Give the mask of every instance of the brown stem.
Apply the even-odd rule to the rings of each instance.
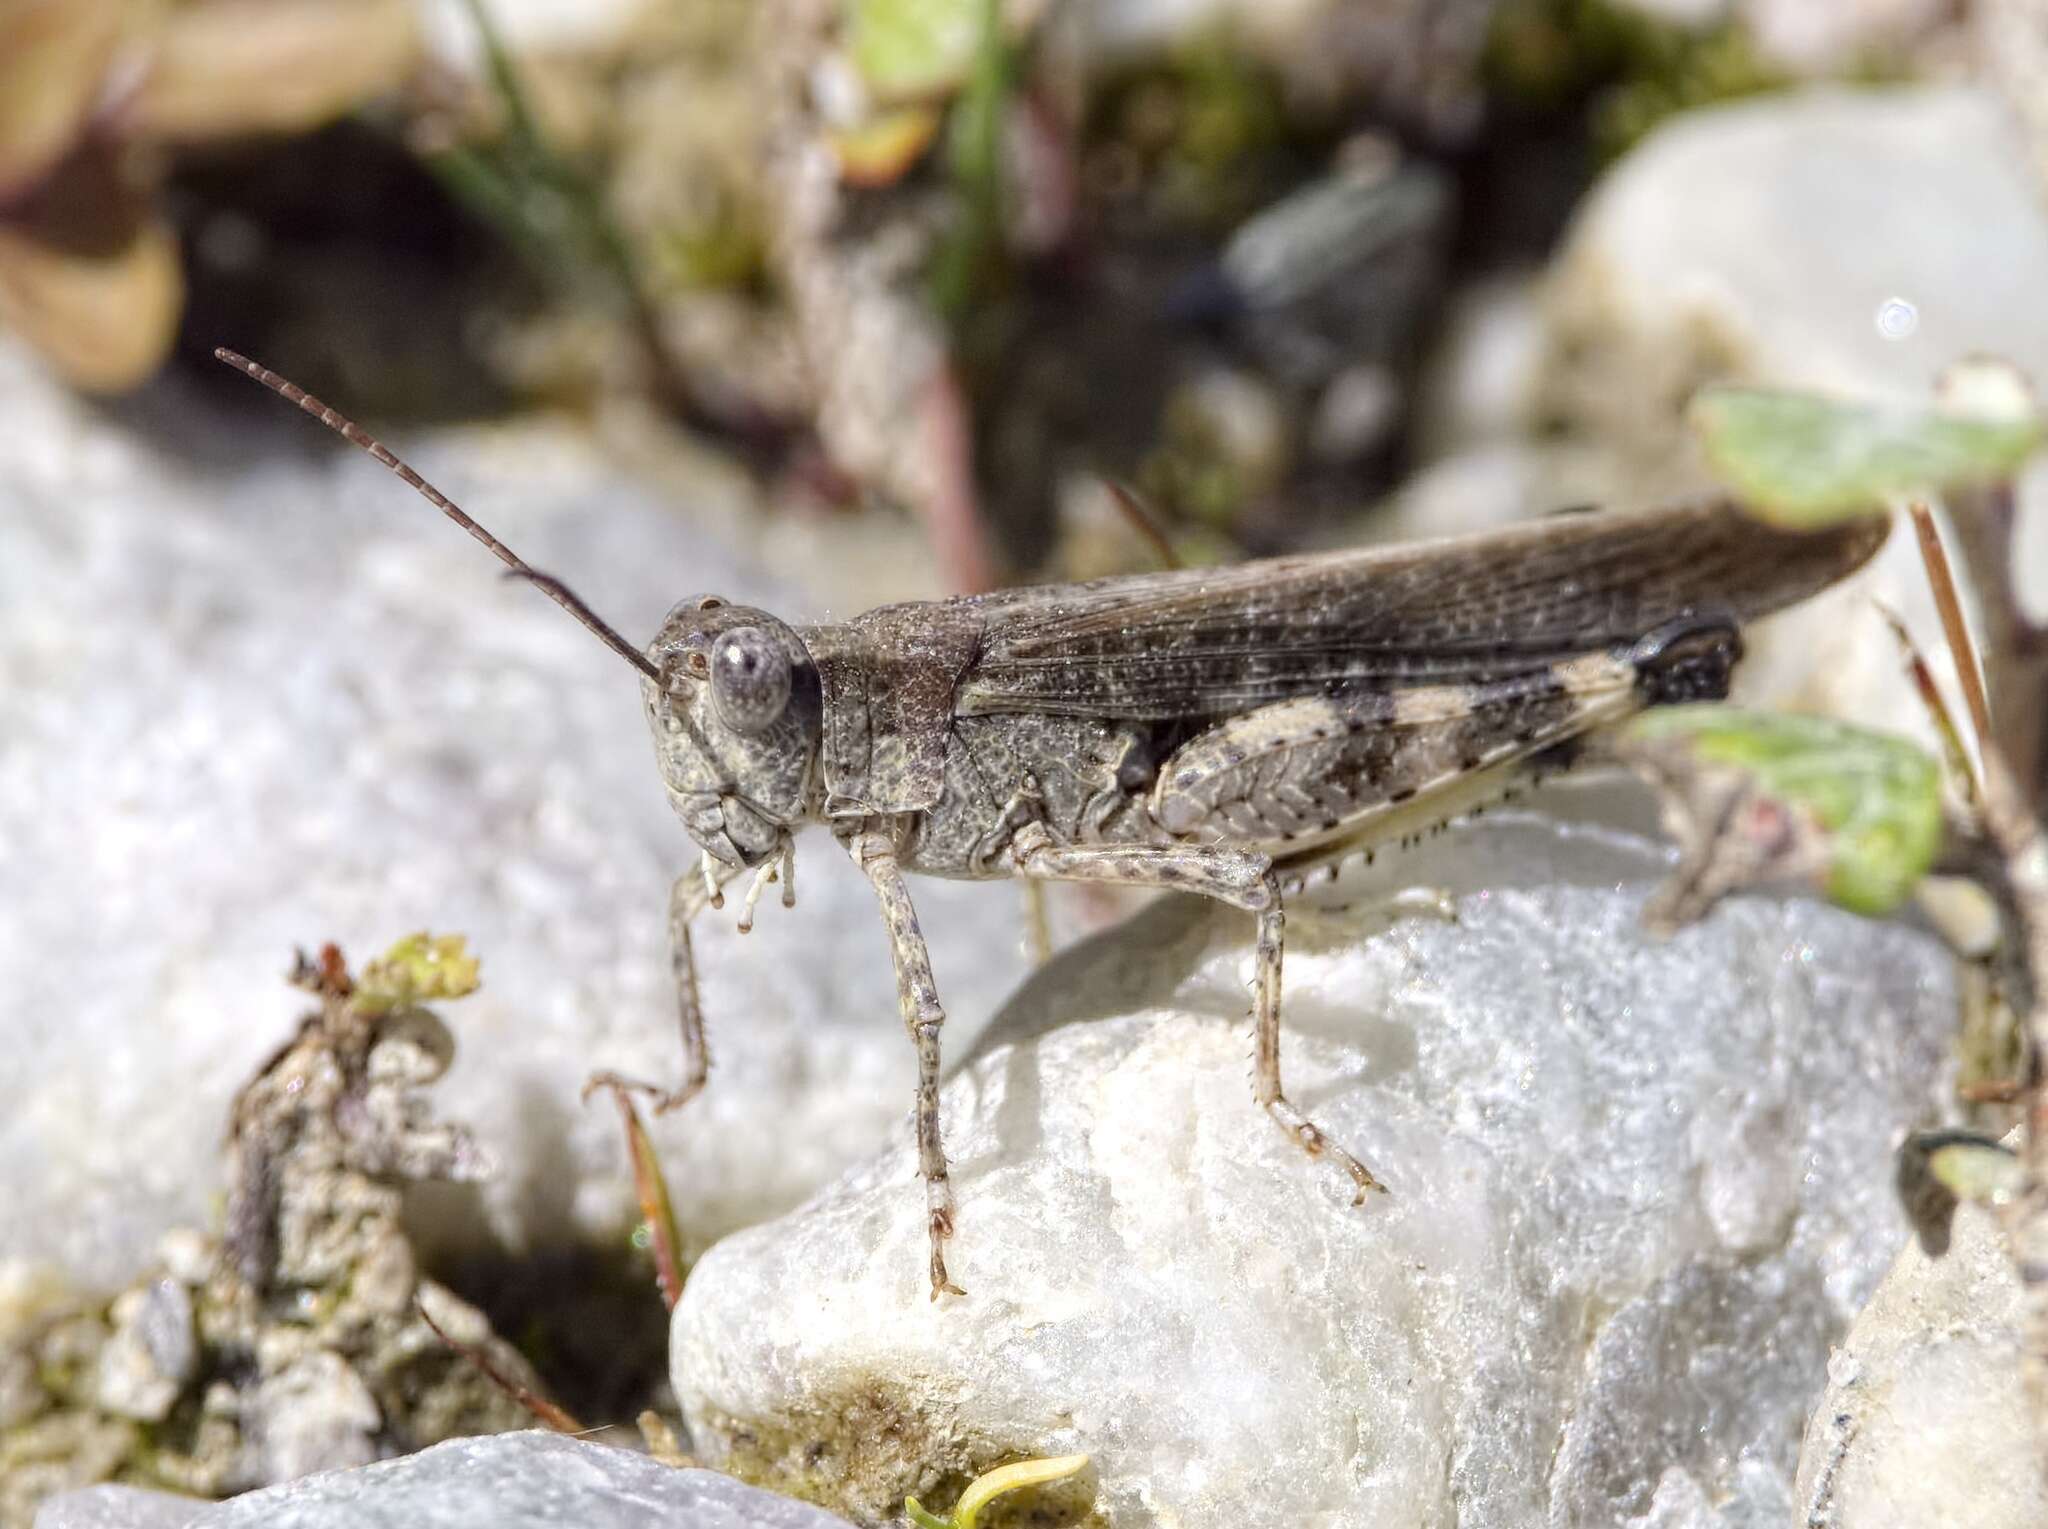
[[[2009,482],[1973,490],[1952,492],[1948,497],[1951,525],[1979,594],[1984,621],[1982,660],[1986,690],[1996,699],[1991,731],[2025,800],[2036,806],[2048,797],[2048,727],[2044,727],[2044,702],[2048,702],[2048,630],[2027,620],[2020,607],[2013,577],[2013,540],[2016,522],[2015,487]]]

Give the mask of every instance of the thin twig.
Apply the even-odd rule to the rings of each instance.
[[[508,1376],[500,1370],[482,1349],[454,1338],[437,1323],[421,1302],[415,1300],[415,1310],[440,1341],[478,1367],[491,1382],[517,1402],[546,1427],[564,1434],[579,1435],[590,1431],[562,1407]]]

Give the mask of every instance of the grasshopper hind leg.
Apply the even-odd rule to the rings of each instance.
[[[1099,881],[1193,892],[1250,912],[1256,917],[1254,1099],[1310,1156],[1329,1158],[1347,1171],[1355,1187],[1354,1204],[1363,1204],[1369,1192],[1387,1193],[1386,1186],[1358,1159],[1297,1108],[1284,1092],[1280,1060],[1281,985],[1285,918],[1280,881],[1269,856],[1258,850],[1221,846],[1074,846],[1058,844],[1040,824],[1020,829],[1013,849],[1014,863],[1024,876],[1044,880]]]

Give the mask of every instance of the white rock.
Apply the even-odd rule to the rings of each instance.
[[[1553,346],[1591,346],[1572,364],[1592,377],[1611,360],[1632,356],[1659,362],[1653,373],[1610,373],[1596,406],[1659,418],[1666,436],[1676,429],[1674,384],[1718,373],[1768,378],[1775,383],[1924,399],[1938,371],[1980,350],[2003,354],[2037,377],[2048,375],[2048,311],[2028,300],[2048,271],[2048,216],[2035,201],[2020,137],[1991,93],[1962,86],[1877,89],[1818,88],[1684,114],[1656,132],[1608,174],[1583,204],[1555,272],[1551,295]],[[1879,316],[1892,300],[1913,305],[1913,326],[1880,327]],[[1980,229],[1982,238],[1956,239],[1958,228]]]
[[[672,1468],[630,1451],[532,1430],[449,1442],[398,1460],[310,1477],[212,1506],[155,1494],[103,1487],[66,1495],[43,1506],[35,1529],[435,1529],[822,1529],[845,1529],[844,1521],[814,1507],[750,1487],[706,1470]]]
[[[1107,1524],[1566,1527],[1784,1522],[1798,1431],[1824,1382],[1825,1357],[1905,1234],[1891,1190],[1893,1133],[1930,1111],[1956,1018],[1950,962],[1929,937],[1800,901],[1740,900],[1665,945],[1646,942],[1636,918],[1663,854],[1628,831],[1509,812],[1393,860],[1394,875],[1458,891],[1459,924],[1413,918],[1374,932],[1354,914],[1289,920],[1287,1077],[1292,1095],[1384,1175],[1394,1194],[1357,1210],[1333,1168],[1308,1161],[1250,1103],[1247,1084],[1248,930],[1242,917],[1172,900],[1062,958],[1026,985],[943,1095],[960,1221],[949,1264],[967,1297],[927,1302],[922,1201],[907,1137],[788,1217],[729,1237],[697,1264],[674,1320],[671,1373],[700,1450],[796,1485],[864,1521],[1014,1453],[1091,1453]]]
[[[160,1492],[121,1485],[102,1485],[65,1493],[46,1501],[37,1511],[32,1529],[188,1529],[197,1514],[208,1506],[202,1501]]]
[[[228,1098],[288,1033],[305,1000],[281,981],[293,948],[335,939],[358,961],[420,926],[465,933],[482,960],[483,992],[446,1010],[459,1055],[436,1100],[444,1118],[470,1123],[503,1170],[483,1194],[492,1229],[516,1244],[568,1231],[615,1230],[634,1210],[615,1112],[576,1098],[593,1067],[667,1080],[680,1069],[664,922],[669,879],[696,859],[660,788],[633,674],[535,592],[498,581],[490,558],[393,479],[277,400],[274,417],[230,415],[165,388],[120,420],[71,400],[0,343],[0,807],[0,1031],[0,1191],[8,1256],[56,1261],[87,1284],[125,1284],[167,1227],[208,1222]],[[914,1070],[872,893],[828,838],[804,839],[795,912],[768,907],[747,939],[714,916],[697,939],[714,1061],[710,1089],[687,1110],[653,1123],[687,1235],[701,1239],[789,1204],[869,1150],[909,1108]],[[589,438],[539,422],[392,442],[534,563],[564,575],[627,634],[650,633],[672,601],[704,588],[771,599],[793,619],[849,612],[781,589],[723,546],[747,516],[736,479],[712,465],[671,464],[659,488],[624,472]],[[1014,890],[932,884],[917,893],[959,1045],[969,1038],[1021,970]],[[422,1231],[473,1238],[477,1228],[449,1213]]]
[[[1829,1363],[1829,1385],[1807,1428],[1796,1486],[1803,1522],[1821,1529],[1920,1529],[1939,1523],[1963,1529],[2031,1529],[2048,1522],[2048,1484],[2041,1472],[2020,1365],[2021,1288],[2004,1240],[1990,1214],[1968,1204],[1959,1209],[1949,1252],[1936,1260],[1909,1244]]]
[[[1613,169],[1586,200],[1551,276],[1544,411],[1605,458],[1605,473],[1589,473],[1586,452],[1569,457],[1574,481],[1550,503],[1583,496],[1638,503],[1696,491],[1707,481],[1682,418],[1687,399],[1705,381],[1740,380],[1927,402],[1938,373],[1973,352],[2007,356],[2041,384],[2048,375],[2048,216],[2028,172],[2023,141],[1994,95],[1960,86],[1876,90],[1818,89],[1685,114],[1658,131]],[[1750,694],[1815,707],[1933,741],[1923,706],[1899,678],[1897,647],[1872,604],[1873,595],[1900,612],[1943,667],[1947,663],[1912,537],[1900,535],[1861,576],[1757,634],[1741,682]]]

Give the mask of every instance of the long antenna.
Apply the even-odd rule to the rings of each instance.
[[[497,556],[511,570],[511,574],[535,585],[643,674],[660,685],[663,681],[661,671],[598,616],[560,580],[533,568],[367,432],[287,379],[227,348],[215,348],[215,356],[302,409],[383,464]]]

